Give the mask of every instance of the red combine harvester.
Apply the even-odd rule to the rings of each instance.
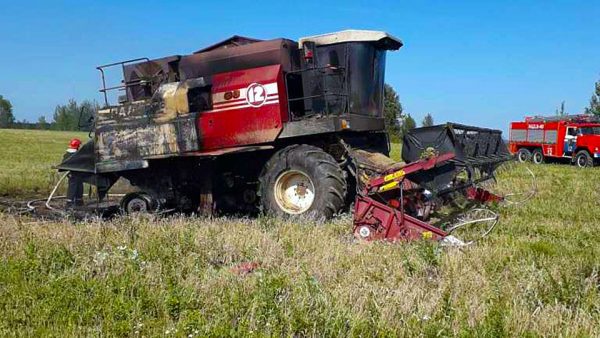
[[[580,167],[591,167],[600,163],[600,119],[592,115],[572,115],[568,116],[538,117],[526,117],[525,122],[511,122],[510,127],[510,133],[509,148],[512,154],[516,154],[518,161],[523,162],[531,161],[536,164],[544,163],[548,159],[565,160]]]
[[[177,55],[153,60],[138,59],[98,67],[102,75],[105,106],[94,118],[93,138],[76,153],[58,166],[97,188],[97,201],[102,201],[119,178],[127,179],[138,191],[123,196],[119,207],[125,212],[173,210],[211,215],[216,212],[252,213],[260,210],[267,214],[290,217],[330,218],[356,200],[356,233],[363,238],[410,239],[416,231],[429,238],[440,238],[448,235],[448,223],[435,224],[437,210],[450,205],[458,195],[479,203],[501,199],[477,187],[479,183],[493,178],[495,168],[512,157],[502,141],[500,131],[452,124],[416,129],[404,136],[403,160],[408,164],[395,162],[389,158],[389,143],[384,124],[383,108],[385,61],[386,51],[399,49],[403,42],[384,32],[351,30],[303,38],[296,42],[285,38],[265,41],[236,36],[189,55]],[[124,78],[120,86],[106,87],[105,70],[114,66],[121,67]],[[110,105],[108,92],[121,90],[117,105]]]

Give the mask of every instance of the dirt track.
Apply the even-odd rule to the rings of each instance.
[[[0,197],[0,212],[14,215],[31,217],[36,219],[53,220],[62,220],[66,219],[83,220],[95,217],[110,218],[119,212],[118,204],[113,201],[99,203],[95,201],[89,200],[85,201],[85,205],[70,209],[67,209],[63,198],[58,198],[53,200],[50,205],[52,209],[47,208],[45,204],[46,202],[45,198],[18,199],[14,198]]]

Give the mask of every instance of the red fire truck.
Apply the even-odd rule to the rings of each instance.
[[[571,115],[567,116],[541,117],[526,117],[524,122],[511,122],[510,127],[510,133],[509,148],[512,154],[516,154],[517,160],[521,162],[531,161],[536,164],[540,164],[549,159],[566,160],[580,167],[590,167],[600,164],[600,119],[592,115]]]

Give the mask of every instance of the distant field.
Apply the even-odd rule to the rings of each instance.
[[[527,204],[500,208],[501,222],[488,239],[466,249],[443,249],[430,242],[390,244],[380,243],[362,244],[352,241],[350,214],[326,224],[298,223],[269,219],[127,218],[101,223],[42,222],[0,214],[0,336],[173,336],[184,337],[209,336],[469,336],[495,337],[512,336],[600,336],[600,168],[580,170],[566,165],[531,166],[538,178],[538,195]],[[0,129],[2,194],[39,192],[48,189],[53,178],[49,166],[58,161],[72,133],[4,131]],[[521,165],[501,173],[498,189],[512,193],[529,186]],[[231,272],[232,267],[252,261],[260,266],[255,272],[241,276]]]
[[[0,196],[33,195],[49,192],[58,178],[58,173],[50,167],[60,163],[69,143],[72,138],[76,137],[84,142],[88,140],[87,133],[27,130],[0,129]]]

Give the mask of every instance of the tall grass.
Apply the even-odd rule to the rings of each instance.
[[[134,217],[99,223],[43,222],[0,214],[0,336],[15,336],[328,336],[600,336],[600,249],[598,243],[600,227],[598,169],[582,170],[563,165],[546,165],[533,168],[538,178],[539,195],[527,204],[498,208],[502,218],[495,232],[475,246],[462,249],[443,249],[431,242],[393,243],[356,243],[351,236],[351,215],[344,215],[326,224],[283,221],[269,218],[239,219],[166,218]],[[528,185],[527,176],[521,175],[522,165],[501,174],[500,188],[514,191]],[[237,274],[231,269],[246,262],[258,262],[258,268],[249,274]]]

